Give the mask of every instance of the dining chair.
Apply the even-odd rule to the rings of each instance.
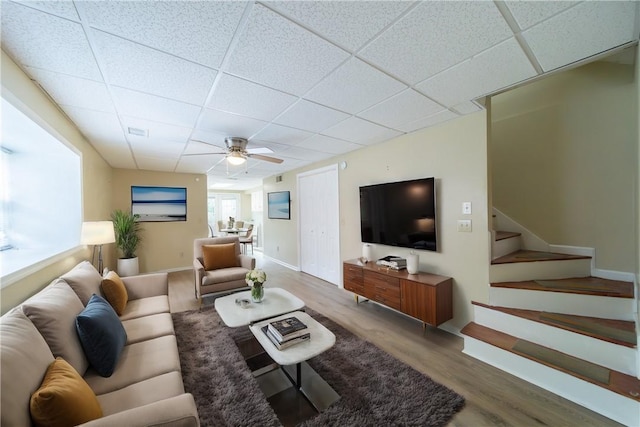
[[[252,255],[253,253],[253,237],[252,233],[254,228],[253,224],[249,224],[247,228],[247,232],[245,236],[240,237],[240,242],[241,246],[243,249],[245,254],[247,253],[246,249],[246,245],[251,245]]]

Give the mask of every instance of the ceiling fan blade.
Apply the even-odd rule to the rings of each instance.
[[[275,152],[269,148],[265,147],[258,147],[256,148],[252,148],[246,149],[247,153],[254,154],[269,154]]]
[[[258,154],[247,153],[247,156],[253,158],[260,160],[266,161],[279,164],[283,162],[283,160],[281,159],[276,158],[262,155]]]

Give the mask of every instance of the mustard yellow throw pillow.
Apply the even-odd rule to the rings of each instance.
[[[102,290],[105,298],[113,308],[118,316],[122,315],[126,307],[128,300],[128,294],[125,286],[123,282],[116,272],[111,271],[102,279]]]
[[[203,245],[202,249],[203,251],[204,270],[211,270],[238,266],[238,261],[236,253],[236,243],[229,243],[227,244],[207,245]]]
[[[40,388],[32,394],[30,402],[30,409],[32,420],[36,426],[61,427],[81,424],[102,417],[103,413],[95,394],[85,381],[72,366],[59,356],[48,368]]]

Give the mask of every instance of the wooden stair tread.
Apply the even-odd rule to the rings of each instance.
[[[516,232],[504,231],[496,231],[495,234],[495,241],[498,241],[510,238],[512,238],[521,236],[521,233]]]
[[[635,322],[619,320],[598,318],[531,310],[520,309],[507,307],[493,306],[473,301],[472,304],[498,311],[544,324],[615,344],[631,348],[637,347],[637,338],[635,328]]]
[[[524,250],[520,250],[495,259],[490,262],[493,264],[505,264],[514,263],[531,262],[554,261],[572,260],[581,259],[590,259],[590,256],[576,255],[547,252]]]
[[[491,283],[491,287],[496,287],[554,292],[569,293],[587,295],[602,296],[624,298],[633,298],[634,294],[633,283],[594,277],[580,277],[574,278],[548,280],[536,280],[516,282],[501,282]]]
[[[591,383],[634,400],[640,401],[640,380],[634,377],[557,351],[471,322],[461,330],[462,334],[510,352]]]

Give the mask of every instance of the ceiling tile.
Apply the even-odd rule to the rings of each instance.
[[[104,160],[108,162],[111,167],[122,169],[137,169],[137,166],[128,147],[114,147],[111,143],[102,141],[99,139],[93,139],[91,142],[92,146],[97,150]]]
[[[186,143],[191,133],[191,128],[176,126],[164,123],[150,121],[128,116],[121,116],[121,121],[126,131],[128,127],[140,129],[148,131],[148,139],[153,140],[168,140]],[[128,134],[128,138],[130,139],[132,135]]]
[[[308,91],[311,87],[348,57],[348,53],[298,26],[290,21],[264,7],[257,4],[252,11],[247,27],[241,36],[238,45],[232,54],[228,67],[229,72],[256,82],[290,93],[300,95]]]
[[[318,104],[302,99],[289,109],[277,118],[274,122],[280,124],[306,130],[312,132],[319,132],[351,116],[350,115]]]
[[[121,125],[116,114],[103,112],[70,106],[62,106],[65,112],[82,132],[86,136],[90,139],[92,143],[96,140],[100,140],[106,143],[110,143],[115,146],[128,147]]]
[[[92,34],[97,45],[97,54],[110,84],[202,106],[204,103],[214,81],[217,72],[211,69],[141,45],[98,31],[94,30]]]
[[[637,40],[638,35],[635,26],[636,7],[637,3],[632,1],[622,2],[613,1],[595,2],[588,1],[580,4],[522,33],[545,72],[551,70],[631,41]]]
[[[148,138],[136,136],[128,136],[129,140],[136,159],[140,156],[155,157],[159,158],[168,157],[178,159],[187,144],[174,141],[163,140],[156,138]]]
[[[265,155],[277,157],[279,153],[283,152],[291,146],[289,145],[276,143],[268,141],[260,140],[253,138],[248,142],[248,148],[252,149],[256,149],[265,148],[271,150],[271,153]]]
[[[351,51],[355,51],[397,18],[401,13],[411,6],[411,2],[394,1],[277,1],[267,3],[330,40]]]
[[[288,145],[295,145],[312,136],[312,133],[301,130],[275,124],[271,124],[251,139],[255,139],[267,141]]]
[[[91,25],[105,31],[128,39],[216,69],[220,66],[241,18],[247,3],[239,1],[218,2],[196,1],[155,1],[151,2],[139,1],[83,1],[77,3],[85,12]]]
[[[520,29],[524,30],[565,10],[580,3],[580,1],[513,1],[507,0],[505,3],[516,21]]]
[[[161,171],[172,171],[175,169],[177,162],[177,158],[173,159],[169,157],[152,157],[140,155],[136,155],[136,163],[138,164],[138,168],[142,170]]]
[[[262,120],[270,121],[292,104],[299,98],[276,90],[232,76],[224,74],[217,86],[212,99],[208,106],[219,110],[247,116]]]
[[[405,132],[413,132],[417,130],[433,126],[439,123],[443,122],[459,117],[459,115],[451,111],[447,110],[444,110],[433,115],[408,123],[399,126],[399,129]]]
[[[47,93],[59,104],[91,109],[99,111],[114,113],[116,112],[113,102],[105,84],[97,81],[75,77],[31,67],[26,67],[28,72],[42,87],[46,88]]]
[[[52,14],[65,18],[78,21],[79,17],[73,2],[71,1],[55,1],[47,0],[41,1],[25,0],[27,1],[19,0],[12,0],[14,2]]]
[[[222,134],[229,136],[248,138],[264,127],[268,123],[263,121],[251,118],[216,110],[205,108],[197,127],[198,129]],[[225,143],[222,139],[221,143]]]
[[[187,144],[186,148],[183,153],[183,155],[188,155],[201,154],[212,158],[215,157],[225,157],[221,154],[210,154],[213,153],[221,153],[225,150],[224,143],[220,144],[209,144],[200,142],[196,140],[192,139]]]
[[[445,108],[412,89],[407,89],[399,94],[382,102],[367,110],[357,115],[374,122],[382,124],[389,127],[398,128],[399,125],[417,120],[423,117],[431,115]]]
[[[361,56],[410,84],[414,84],[512,36],[512,32],[493,2],[485,1],[427,1],[422,3],[388,29],[361,52]]]
[[[305,97],[306,98],[331,107],[354,114],[397,93],[407,87],[405,85],[356,58],[352,58],[311,90]]]
[[[390,138],[396,136],[401,135],[401,133],[356,117],[352,117],[339,123],[335,126],[324,131],[323,134],[352,142],[361,143],[366,144],[373,140],[386,137]]]
[[[225,157],[221,155],[213,155],[191,156],[186,156],[182,155],[179,160],[176,168],[176,172],[189,173],[204,173],[217,163],[224,160]]]
[[[484,108],[474,102],[470,101],[465,101],[455,105],[451,107],[456,112],[463,115],[470,114],[483,110]]]
[[[201,108],[196,106],[156,96],[118,87],[113,87],[112,91],[116,99],[118,110],[120,114],[184,127],[193,127],[200,112]]]
[[[21,64],[94,80],[102,81],[102,77],[95,61],[81,25],[77,23],[7,1],[2,1],[1,30],[2,46],[17,62]]]
[[[512,38],[478,55],[428,79],[416,86],[418,90],[448,107],[455,105],[467,100],[473,99],[511,85],[536,75],[537,73],[515,39]]]
[[[314,135],[314,136],[297,145],[298,148],[305,148],[317,151],[319,151],[331,154],[339,154],[344,153],[358,149],[363,147],[354,143],[349,142],[334,138],[322,135]]]
[[[291,147],[279,156],[285,160],[289,158],[297,160],[307,161],[312,162],[320,161],[334,156],[334,154],[323,152],[318,151],[305,148],[295,147]]]

